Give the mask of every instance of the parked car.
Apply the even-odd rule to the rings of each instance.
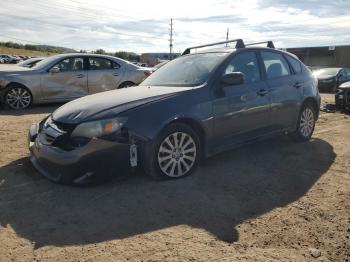
[[[323,91],[330,92],[334,93],[335,91],[339,86],[340,85],[345,82],[350,81],[350,69],[344,68],[322,68],[324,69],[320,69],[313,72],[316,77],[317,77],[318,81],[318,87],[320,91]]]
[[[337,107],[342,109],[349,110],[350,110],[350,82],[346,82],[342,84],[336,89],[335,96],[335,102]]]
[[[2,54],[0,54],[0,58],[4,59],[5,61],[5,63],[15,64],[21,60],[17,58],[10,55]]]
[[[5,62],[6,61],[2,58],[0,58],[0,64],[4,64]]]
[[[24,109],[33,104],[52,102],[63,102],[72,100],[89,94],[137,85],[144,80],[147,76],[151,74],[151,70],[140,68],[124,60],[110,56],[87,54],[64,54],[50,57],[41,61],[31,68],[27,68],[18,66],[2,66],[0,69],[0,97],[3,103],[13,109]]]
[[[292,54],[270,48],[245,47],[243,40],[239,40],[235,49],[228,48],[207,50],[193,54],[189,51],[200,47],[188,48],[182,56],[169,62],[150,76],[137,87],[106,92],[77,99],[62,106],[38,124],[32,126],[29,133],[29,146],[33,165],[45,176],[55,182],[81,184],[90,182],[102,175],[111,174],[118,174],[122,167],[143,167],[147,174],[157,179],[168,178],[178,178],[190,175],[195,169],[201,157],[208,157],[235,147],[279,134],[287,133],[297,141],[308,141],[311,137],[319,114],[320,98],[317,87],[317,80],[299,59]]]
[[[17,64],[19,66],[30,68],[34,67],[36,64],[46,58],[42,57],[36,57],[38,58],[33,58],[27,59],[22,61]]]

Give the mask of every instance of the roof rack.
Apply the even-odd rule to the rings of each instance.
[[[229,43],[236,42],[236,48],[244,48],[245,46],[245,45],[242,39],[234,39],[236,40],[231,40],[225,41],[214,43],[198,46],[191,47],[186,49],[182,54],[182,55],[186,55],[191,53],[189,52],[193,49],[196,49],[206,47],[218,45],[225,44]]]
[[[229,43],[236,42],[236,44],[235,48],[244,48],[247,46],[249,46],[261,44],[267,44],[267,47],[272,48],[274,49],[275,47],[272,41],[254,42],[256,43],[245,44],[242,39],[234,39],[236,40],[231,40],[214,43],[203,45],[191,47],[186,49],[182,54],[182,55],[186,55],[191,53],[189,52],[193,49],[201,48],[206,47],[218,45],[225,44]]]
[[[272,41],[264,41],[262,42],[257,42],[244,45],[246,46],[250,46],[254,45],[263,44],[267,43],[267,47],[272,48],[274,49],[275,47]]]

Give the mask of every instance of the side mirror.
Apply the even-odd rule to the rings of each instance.
[[[60,72],[60,68],[56,67],[54,67],[50,69],[49,72],[52,73],[59,73]]]
[[[222,83],[229,85],[239,85],[244,83],[244,74],[240,72],[232,72],[234,73],[230,73],[223,75],[223,76],[221,80]]]

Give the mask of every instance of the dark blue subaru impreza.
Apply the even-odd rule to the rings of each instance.
[[[29,145],[32,163],[41,173],[52,181],[68,184],[84,184],[106,175],[117,174],[127,167],[142,167],[152,178],[179,178],[190,175],[195,169],[200,159],[248,143],[286,132],[296,141],[307,141],[311,138],[319,112],[320,96],[317,87],[317,80],[301,61],[292,54],[274,49],[270,41],[267,48],[249,46],[239,39],[235,48],[208,49],[192,53],[191,50],[203,48],[212,44],[187,49],[182,56],[168,63],[152,74],[139,86],[101,93],[84,97],[65,104],[44,120],[32,126],[29,133]]]

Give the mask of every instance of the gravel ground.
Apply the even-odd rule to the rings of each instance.
[[[141,173],[119,174],[115,180],[95,187],[80,188],[57,185],[42,178],[33,168],[28,160],[27,131],[31,123],[39,120],[54,110],[55,106],[44,107],[40,106],[24,112],[0,111],[0,261],[198,261],[345,261],[350,260],[350,116],[340,113],[321,113],[313,139],[307,143],[295,144],[284,136],[222,154],[204,161],[193,176],[176,181],[154,182]],[[332,95],[323,95],[323,101],[332,102]]]

